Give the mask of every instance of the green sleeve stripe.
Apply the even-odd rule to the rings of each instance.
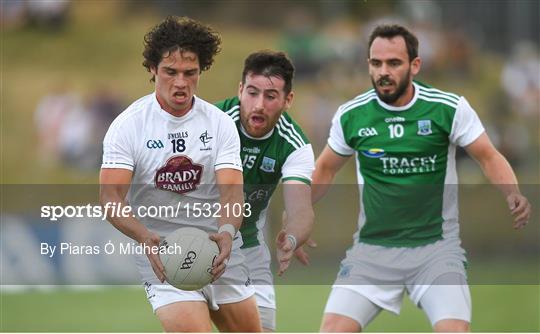
[[[376,99],[376,94],[374,93],[363,99],[360,99],[352,104],[342,105],[344,106],[339,107],[338,111],[341,111],[341,116],[342,116],[346,113],[362,105],[366,104],[375,99]]]
[[[440,94],[436,94],[428,92],[422,91],[422,89],[419,93],[419,95],[422,95],[428,97],[442,99],[449,101],[451,103],[456,104],[460,101],[458,100],[457,100],[448,96],[449,95]]]
[[[351,100],[343,104],[340,108],[342,109],[346,109],[351,105],[363,100],[365,100],[365,98],[370,98],[375,96],[375,92],[374,89],[372,89],[367,92],[358,96]]]
[[[430,94],[437,94],[444,95],[449,98],[453,98],[456,102],[461,98],[457,95],[452,93],[442,91],[438,89],[433,88],[429,88],[421,86],[420,85],[420,90]]]
[[[283,138],[290,144],[294,147],[295,150],[300,148],[302,146],[299,146],[298,142],[293,139],[289,134],[284,133],[282,128],[279,123],[278,123],[276,127],[275,127],[277,130],[279,135]]]
[[[426,89],[420,88],[419,90],[419,94],[427,97],[434,98],[443,99],[455,104],[459,103],[460,99],[452,95],[446,94],[442,92],[438,91],[433,92],[429,91],[424,90]]]
[[[225,112],[230,115],[235,112],[238,108],[239,110],[239,105],[235,105],[235,106],[226,111]]]
[[[233,118],[233,119],[239,115],[239,111],[236,111],[229,114],[229,116]]]
[[[302,137],[294,127],[291,123],[288,122],[284,116],[280,116],[278,123],[278,124],[282,126],[283,130],[287,131],[291,136],[293,140],[294,140],[298,143],[300,147],[306,145],[306,144]]]
[[[308,179],[300,177],[286,177],[282,179],[282,183],[283,182],[291,180],[294,180],[302,182],[308,185],[311,185],[311,181]]]
[[[428,97],[421,94],[419,94],[418,97],[419,99],[424,100],[430,102],[441,103],[449,106],[455,109],[457,108],[457,105],[444,99],[440,98]]]
[[[342,154],[338,152],[328,144],[327,146],[335,153],[340,156],[345,157],[351,157],[352,155],[353,154],[349,155]]]

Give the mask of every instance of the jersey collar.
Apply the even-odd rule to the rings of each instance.
[[[408,109],[413,106],[417,99],[419,94],[419,88],[415,82],[413,82],[414,93],[413,97],[410,102],[406,105],[398,107],[390,105],[380,100],[378,96],[376,98],[378,103],[384,108],[391,111],[403,111]]]
[[[254,140],[263,140],[267,139],[273,134],[274,130],[274,128],[265,135],[262,137],[257,138],[255,137],[250,136],[245,129],[241,123],[240,124],[240,130],[244,136],[245,135],[248,138]]]
[[[156,92],[155,92],[151,95],[153,95],[153,108],[157,111],[159,115],[167,120],[175,122],[183,122],[190,118],[199,107],[200,105],[199,99],[194,94],[193,99],[193,103],[192,107],[185,115],[178,117],[173,115],[166,111],[162,109],[157,99]]]

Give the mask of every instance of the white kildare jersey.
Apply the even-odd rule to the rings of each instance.
[[[214,106],[195,96],[192,109],[183,117],[175,117],[162,109],[154,93],[136,101],[117,117],[110,127],[104,139],[102,169],[113,168],[127,169],[133,171],[132,184],[128,195],[128,199],[134,213],[139,212],[137,208],[142,206],[146,213],[145,217],[135,215],[139,220],[152,231],[164,236],[183,225],[197,227],[210,232],[217,231],[217,212],[219,208],[219,193],[216,181],[215,172],[220,169],[230,168],[242,171],[240,156],[240,142],[236,127],[231,118]],[[194,205],[204,209],[203,214],[194,214]]]

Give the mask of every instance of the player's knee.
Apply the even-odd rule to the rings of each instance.
[[[211,332],[212,328],[209,317],[206,303],[200,302],[180,302],[176,303],[170,304],[161,307],[156,310],[156,315],[160,322],[165,332]]]
[[[240,322],[228,322],[219,326],[220,332],[242,332],[246,333],[261,332],[263,331],[258,317],[254,316],[252,317],[247,317]]]
[[[220,305],[220,310],[211,312],[212,319],[221,332],[262,332],[261,323],[254,296],[237,303],[225,304]]]
[[[320,330],[320,332],[325,333],[348,332],[362,332],[362,327],[358,322],[351,318],[341,315],[329,313],[325,313],[323,319]]]
[[[175,321],[169,320],[171,321],[160,321],[163,328],[164,332],[172,333],[173,332],[212,332],[212,327],[210,323],[198,322],[200,323],[194,322],[185,322]]]
[[[470,331],[470,327],[469,322],[465,321],[466,320],[452,319],[444,319],[435,323],[434,328],[433,326],[434,332],[468,332]]]
[[[258,314],[254,314],[250,316],[247,316],[241,321],[227,324],[230,330],[228,331],[232,332],[262,332],[262,329],[260,321]]]
[[[212,327],[209,321],[183,321],[179,319],[170,319],[172,318],[165,319],[159,318],[160,322],[165,333],[166,332],[212,332]]]

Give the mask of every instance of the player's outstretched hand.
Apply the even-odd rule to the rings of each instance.
[[[528,223],[530,216],[531,210],[531,206],[527,198],[520,194],[516,193],[511,193],[513,194],[508,195],[506,199],[511,213],[514,218],[513,229],[520,229],[524,227]]]
[[[294,253],[295,256],[299,261],[301,263],[304,265],[309,265],[310,261],[309,255],[304,249],[304,245],[302,246],[297,248]],[[310,238],[304,243],[310,248],[314,248],[318,246],[317,245],[315,241]]]
[[[163,283],[165,280],[165,270],[158,253],[156,252],[147,251],[146,254],[149,260],[153,270],[159,280]],[[158,249],[160,242],[160,237],[155,233],[149,231],[147,235],[143,238],[141,244],[144,246],[146,246],[145,249]]]
[[[280,276],[288,269],[292,257],[294,252],[293,245],[287,236],[286,230],[281,230],[278,234],[276,240],[276,244],[277,258],[279,265],[278,276]]]
[[[227,263],[231,254],[232,244],[232,239],[231,234],[226,231],[222,231],[224,232],[210,234],[210,239],[216,242],[218,246],[220,253],[215,259],[213,264],[213,268],[211,272],[213,276],[213,281],[216,281],[224,272],[226,268]]]

